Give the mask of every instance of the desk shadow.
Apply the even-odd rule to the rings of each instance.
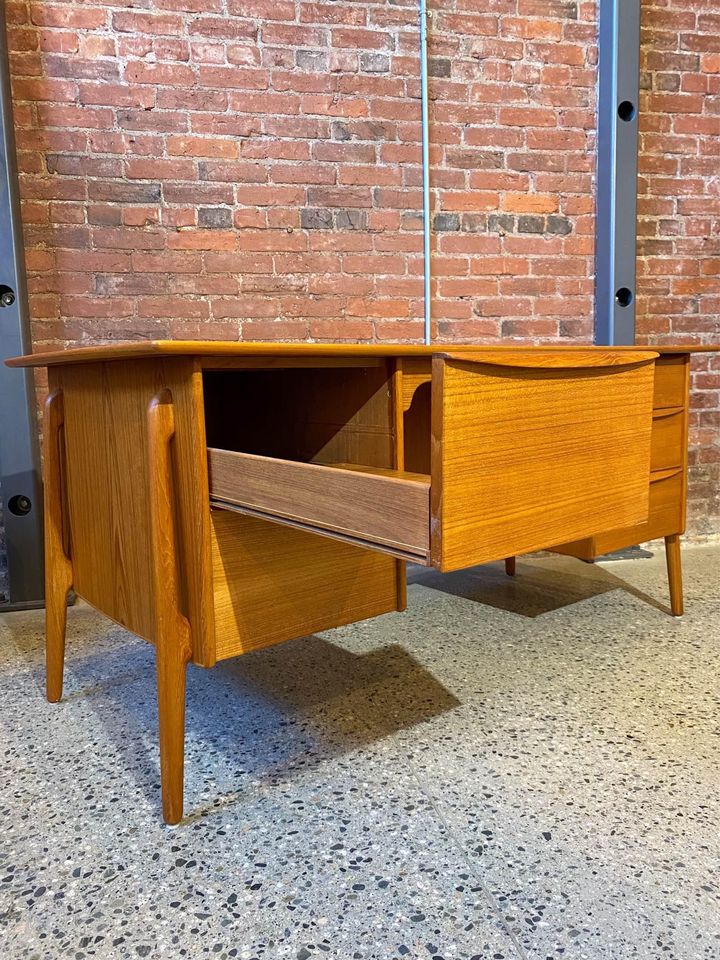
[[[188,668],[186,727],[186,781],[194,818],[243,798],[242,784],[275,783],[361,748],[370,746],[399,731],[414,727],[458,706],[460,702],[397,642],[357,655],[319,636],[309,636],[221,663],[215,669]],[[86,656],[71,665],[76,688],[71,700],[92,698],[92,711],[101,721],[123,768],[152,803],[160,804],[154,654],[153,647],[130,642],[111,652]],[[202,782],[215,784],[210,803],[197,809]],[[124,677],[125,683],[112,684],[111,676]],[[224,791],[222,783],[229,780],[233,787]]]
[[[582,601],[620,589],[665,613],[670,613],[670,608],[620,578],[605,568],[573,558],[555,555],[541,558],[518,558],[516,577],[507,577],[503,563],[492,563],[446,574],[420,567],[409,567],[408,584],[416,584],[521,616],[533,619]]]

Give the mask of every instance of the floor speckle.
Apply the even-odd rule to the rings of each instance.
[[[70,610],[64,700],[53,706],[43,699],[42,613],[14,613],[0,617],[0,817],[0,959],[5,960],[119,960],[142,957],[229,960],[645,960],[718,960],[720,944],[720,546],[688,546],[685,551],[687,613],[681,621],[668,616],[663,556],[589,566],[561,557],[520,558],[515,581],[496,564],[445,577],[423,570],[412,571],[408,611],[279,646],[206,670],[190,668],[188,684],[185,821],[175,830],[161,824],[153,650],[82,604]]]

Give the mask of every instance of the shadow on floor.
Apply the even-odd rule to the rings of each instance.
[[[621,590],[671,616],[670,607],[631,585],[605,568],[571,558],[556,556],[550,557],[544,556],[541,562],[532,558],[518,558],[516,577],[507,577],[503,564],[493,563],[445,574],[422,567],[409,567],[408,582],[529,618],[535,618],[612,591]]]
[[[412,728],[458,706],[460,702],[397,642],[363,654],[354,653],[315,635],[223,662],[211,671],[191,666],[188,671],[186,725],[187,750],[186,779],[196,797],[187,807],[196,817],[240,798],[244,784],[291,779],[306,769],[369,746],[400,730]],[[103,650],[93,650],[91,636],[78,638],[83,652],[73,654],[69,643],[64,701],[50,708],[61,712],[80,705],[102,723],[116,750],[118,767],[124,769],[151,803],[159,803],[159,780],[154,649],[112,626],[104,636]],[[228,783],[213,791],[213,805],[197,808],[197,784],[216,776]],[[31,672],[43,697],[44,668],[36,661]],[[107,644],[117,632],[117,646]]]

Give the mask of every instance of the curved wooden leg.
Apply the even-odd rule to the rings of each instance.
[[[512,556],[505,559],[505,571],[508,576],[514,577],[516,573],[516,557]]]
[[[180,597],[176,548],[171,448],[175,427],[172,399],[168,391],[164,391],[151,401],[148,411],[151,527],[156,656],[162,798],[164,819],[169,824],[177,824],[183,816],[184,738],[186,668],[191,652],[189,623],[180,611]]]
[[[682,575],[680,540],[679,533],[665,537],[666,557],[672,615],[679,617],[683,615],[684,609]]]
[[[67,611],[67,594],[72,585],[72,564],[65,551],[63,531],[63,495],[61,445],[61,432],[64,419],[62,393],[58,390],[50,393],[46,400],[44,422],[44,459],[45,463],[44,494],[45,585],[46,629],[46,685],[47,699],[51,702],[58,702],[62,695]]]

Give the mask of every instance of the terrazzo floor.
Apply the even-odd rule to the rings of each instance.
[[[687,613],[681,621],[667,616],[664,556],[590,566],[559,556],[520,559],[514,582],[496,564],[444,578],[421,570],[411,574],[408,611],[256,653],[209,670],[189,669],[185,822],[173,830],[160,822],[153,649],[80,604],[70,611],[65,701],[53,706],[43,700],[42,613],[5,614],[0,621],[0,818],[0,959],[169,958],[336,960],[600,960],[720,958],[720,546],[688,546],[685,551]]]

